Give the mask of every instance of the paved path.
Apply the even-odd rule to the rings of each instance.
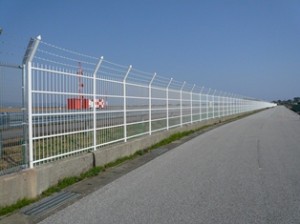
[[[230,123],[199,136],[168,152],[122,177],[42,221],[43,224],[64,223],[80,224],[117,223],[127,224],[142,223],[198,223],[226,223],[231,224],[252,223],[300,223],[300,117],[284,107],[277,107],[237,121]]]

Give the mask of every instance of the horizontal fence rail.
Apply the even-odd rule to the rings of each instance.
[[[101,57],[93,57],[59,47],[42,41],[40,37],[30,40],[23,62],[23,69],[26,79],[25,91],[26,101],[26,123],[28,128],[26,132],[27,162],[31,168],[35,166],[77,154],[95,150],[101,150],[102,147],[119,142],[125,142],[131,139],[210,119],[223,117],[227,116],[274,106],[274,104],[193,85],[170,78],[163,77],[158,74],[141,71],[131,66],[125,66],[110,62]]]

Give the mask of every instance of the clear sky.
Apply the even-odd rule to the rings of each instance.
[[[104,56],[107,60],[124,65],[132,64],[137,69],[149,72],[156,72],[160,75],[168,77],[198,85],[261,99],[271,100],[292,98],[300,95],[300,1],[284,0],[251,0],[247,1],[209,0],[105,0],[4,0],[0,0],[0,27],[4,28],[1,37],[9,40],[0,46],[10,46],[10,49],[1,51],[0,60],[16,60],[8,62],[20,63],[22,61],[17,56],[23,54],[29,38],[41,34],[43,41],[93,56]]]

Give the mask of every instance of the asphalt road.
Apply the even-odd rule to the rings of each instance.
[[[252,223],[300,223],[300,117],[284,107],[277,107],[225,125],[201,135],[166,153],[98,190],[68,207],[42,221],[43,224],[64,223],[80,224],[119,223],[125,224],[144,223],[198,223],[226,223],[231,224]]]

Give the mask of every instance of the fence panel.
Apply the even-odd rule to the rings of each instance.
[[[25,115],[23,97],[23,77],[22,68],[17,65],[11,65],[0,63],[0,175],[6,174],[17,171],[25,167],[27,163],[27,156],[24,137],[26,129],[25,124]]]

